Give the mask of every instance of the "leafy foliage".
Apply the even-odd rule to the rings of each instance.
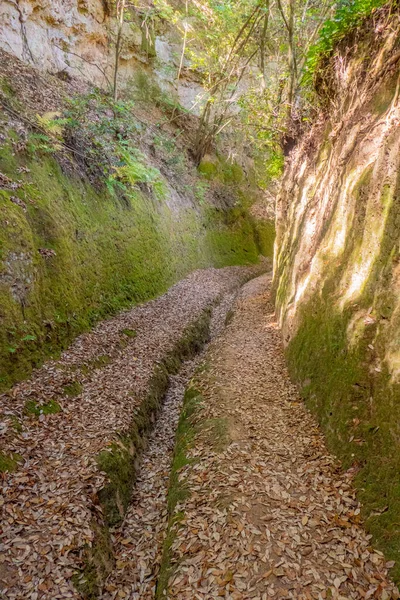
[[[305,81],[310,80],[313,74],[317,69],[323,57],[329,55],[333,50],[336,44],[352,29],[358,25],[375,10],[381,6],[387,3],[387,0],[341,0],[338,4],[334,17],[326,21],[321,30],[319,38],[316,44],[311,47],[307,59],[305,73]]]
[[[167,191],[166,184],[162,178],[159,170],[153,167],[144,165],[146,158],[140,151],[136,150],[129,151],[125,149],[121,151],[121,164],[114,167],[115,173],[114,178],[117,176],[119,180],[132,186],[141,183],[146,184],[155,194],[160,199],[165,198]]]

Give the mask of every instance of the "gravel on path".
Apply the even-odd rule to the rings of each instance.
[[[187,455],[188,464],[179,471],[179,484],[190,492],[175,508],[168,536],[173,538],[170,563],[171,573],[163,597],[173,600],[210,600],[214,598],[229,600],[267,600],[271,598],[306,600],[392,599],[400,597],[388,574],[391,563],[387,563],[382,553],[372,548],[370,539],[360,523],[360,511],[352,484],[352,472],[340,472],[338,463],[327,450],[319,427],[300,399],[296,388],[290,381],[285,363],[280,333],[269,296],[269,276],[263,276],[246,284],[242,289],[235,307],[233,319],[220,337],[213,343],[207,356],[207,368],[195,376],[191,393],[198,397],[197,412],[190,422],[193,436]]]

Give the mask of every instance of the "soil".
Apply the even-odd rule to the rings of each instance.
[[[4,419],[2,434],[18,465],[16,472],[3,474],[0,597],[12,600],[53,600],[80,597],[70,578],[81,564],[83,548],[94,540],[89,523],[96,506],[97,493],[107,478],[96,466],[95,455],[115,438],[116,433],[127,428],[151,376],[152,370],[191,322],[213,305],[210,346],[185,364],[173,378],[159,417],[143,455],[131,501],[122,526],[110,530],[116,567],[103,586],[102,600],[153,600],[156,596],[176,600],[223,598],[227,600],[267,600],[271,598],[306,600],[397,599],[400,594],[387,573],[392,565],[372,544],[360,521],[360,509],[352,484],[353,471],[342,472],[336,459],[327,451],[321,431],[288,378],[281,337],[269,295],[270,275],[263,275],[238,288],[257,273],[254,267],[198,270],[157,299],[100,324],[92,333],[79,337],[59,361],[48,362],[31,377],[0,398]],[[168,490],[177,426],[188,384],[201,398],[190,424],[186,465],[177,470],[178,481],[188,492],[171,511],[168,507]],[[29,413],[26,402],[35,399],[42,408],[54,400],[61,411]],[[166,589],[159,591],[160,571],[168,574]],[[173,540],[169,552],[165,552],[166,539]]]
[[[116,570],[106,583],[103,600],[119,599],[134,600],[153,600],[162,561],[163,548],[167,531],[168,520],[167,499],[171,462],[173,457],[176,431],[182,407],[185,390],[196,369],[204,359],[207,347],[193,359],[186,362],[178,374],[172,377],[170,386],[159,418],[149,441],[149,446],[145,452],[132,499],[132,503],[122,526],[114,532],[114,544],[116,559]],[[213,311],[210,328],[211,340],[223,330],[226,317],[232,305],[237,292],[233,292],[226,295],[223,300]]]

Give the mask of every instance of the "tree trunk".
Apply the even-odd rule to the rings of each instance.
[[[118,24],[117,35],[115,50],[115,62],[113,82],[113,94],[114,102],[116,102],[118,98],[118,82],[119,60],[121,51],[122,41],[122,34],[124,19],[125,8],[125,4],[126,0],[119,0],[117,4],[117,20]]]
[[[267,35],[269,22],[269,16],[270,0],[265,0],[265,12],[263,28],[262,30],[260,44],[260,67],[262,75],[263,81],[263,89],[266,90],[266,74],[265,70],[266,68],[265,64],[266,44]]]

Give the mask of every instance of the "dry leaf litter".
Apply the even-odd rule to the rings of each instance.
[[[144,455],[132,499],[132,503],[122,527],[114,533],[116,556],[116,570],[106,583],[102,600],[124,599],[129,600],[153,600],[161,563],[163,546],[168,525],[167,496],[171,464],[174,448],[175,434],[182,406],[185,389],[196,369],[204,357],[206,348],[193,359],[185,362],[178,375],[171,377],[171,383],[159,418],[155,428],[150,437],[148,447]],[[210,326],[210,334],[211,340],[222,331],[227,313],[232,305],[236,292],[226,295],[220,304],[214,309]]]
[[[111,443],[117,433],[127,429],[145,393],[155,366],[174,346],[189,325],[193,324],[206,309],[256,273],[254,268],[229,267],[222,269],[207,269],[194,272],[158,299],[136,307],[98,325],[91,333],[79,336],[58,361],[49,361],[28,380],[16,385],[7,393],[0,396],[1,418],[0,434],[2,452],[19,454],[23,458],[15,473],[4,473],[0,504],[2,518],[0,538],[0,591],[7,600],[54,600],[80,597],[70,581],[75,569],[82,566],[83,548],[94,540],[90,522],[98,490],[105,485],[105,477],[96,466],[96,455]],[[57,414],[41,414],[36,417],[25,412],[29,401],[42,408],[57,401],[62,410]],[[81,388],[75,398],[70,392],[78,383]],[[134,338],[124,334],[128,329],[137,333]]]
[[[340,473],[337,463],[327,451],[316,422],[299,399],[296,389],[290,382],[285,364],[281,340],[268,293],[269,276],[263,276],[244,286],[237,302],[233,320],[212,346],[207,361],[212,368],[197,376],[204,400],[196,417],[196,435],[188,455],[190,463],[179,472],[179,479],[190,491],[189,497],[175,508],[176,515],[182,511],[184,519],[171,527],[175,537],[172,547],[172,571],[165,597],[171,600],[210,600],[218,597],[227,600],[266,600],[270,598],[308,600],[390,599],[399,597],[398,591],[390,580],[388,570],[391,566],[380,552],[372,549],[370,539],[360,524],[360,510],[351,484],[352,472]],[[226,426],[227,441],[220,427],[223,421]]]

